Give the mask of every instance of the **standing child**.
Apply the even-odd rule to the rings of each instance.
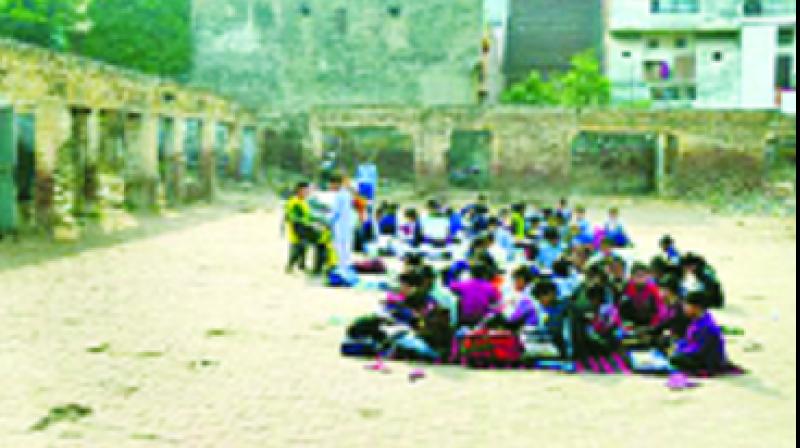
[[[308,245],[314,246],[317,252],[315,265],[315,272],[321,268],[324,261],[321,251],[325,249],[320,240],[320,232],[313,220],[311,210],[307,200],[310,193],[310,184],[306,182],[300,182],[295,186],[294,195],[286,202],[284,217],[287,227],[287,234],[290,244],[289,257],[286,268],[286,273],[292,273],[296,267],[305,270],[306,254]]]

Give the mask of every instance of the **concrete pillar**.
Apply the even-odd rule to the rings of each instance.
[[[741,43],[741,62],[742,66],[741,95],[742,107],[748,109],[776,109],[776,72],[775,67],[778,48],[778,27],[773,24],[760,24],[752,23],[742,26]]]

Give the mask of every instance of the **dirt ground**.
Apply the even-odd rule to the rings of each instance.
[[[729,308],[717,315],[723,323],[742,326],[747,335],[730,340],[731,357],[752,371],[748,376],[704,381],[698,390],[670,393],[659,378],[575,376],[529,371],[470,371],[455,367],[426,368],[427,378],[412,384],[406,377],[412,366],[396,362],[390,375],[365,371],[363,361],[340,358],[337,347],[347,320],[373,309],[378,298],[374,293],[324,290],[308,283],[303,277],[283,275],[285,244],[278,234],[278,213],[262,210],[223,213],[213,208],[195,210],[169,221],[146,223],[150,231],[71,248],[34,240],[0,246],[0,446],[11,448],[56,447],[418,447],[632,447],[636,446],[733,447],[794,447],[796,438],[796,220],[717,217],[700,210],[652,201],[623,203],[626,219],[643,254],[652,254],[657,238],[669,231],[683,248],[704,252],[717,268],[729,294]],[[61,422],[41,431],[28,430],[52,408],[70,403],[88,406],[94,413],[76,422]],[[602,218],[599,207],[592,216]]]

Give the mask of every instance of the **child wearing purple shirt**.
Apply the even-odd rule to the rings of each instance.
[[[708,300],[704,292],[693,292],[688,295],[684,303],[684,313],[691,321],[684,338],[680,339],[677,343],[669,362],[679,370],[692,373],[704,372],[709,374],[723,372],[729,367],[723,335],[721,330],[708,310]]]
[[[471,279],[464,281],[456,282],[450,285],[450,289],[455,293],[458,298],[458,320],[460,326],[473,326],[483,321],[486,316],[498,306],[501,301],[500,293],[496,287],[491,281],[492,276],[489,268],[482,265],[475,265],[471,267]]]

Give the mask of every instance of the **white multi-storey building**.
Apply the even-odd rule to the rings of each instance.
[[[650,100],[659,105],[675,107],[767,109],[781,108],[794,113],[796,80],[796,5],[794,0],[609,0],[607,23],[607,72],[613,84],[613,96],[616,102]]]

